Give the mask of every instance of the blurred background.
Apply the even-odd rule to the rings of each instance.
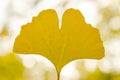
[[[14,42],[15,37],[19,34],[21,26],[21,25],[26,24],[26,23],[31,21],[33,16],[36,16],[42,10],[51,8],[56,10],[58,14],[60,23],[61,21],[61,17],[64,11],[69,8],[73,8],[78,9],[81,11],[85,18],[86,22],[99,29],[101,36],[102,39],[104,43],[105,49],[105,56],[103,59],[99,60],[82,59],[74,61],[73,61],[64,67],[61,72],[60,76],[60,80],[120,80],[120,0],[0,0],[0,80],[57,80],[57,76],[56,71],[54,66],[49,60],[42,56],[38,55],[30,55],[16,54],[12,52],[12,50]]]

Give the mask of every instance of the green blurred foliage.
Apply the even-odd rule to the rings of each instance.
[[[112,5],[112,4],[104,8],[99,8],[99,15],[100,13],[102,17],[100,21],[97,25],[99,29],[103,40],[106,41],[111,39],[116,36],[119,36],[120,34],[120,26],[117,30],[116,26],[119,26],[118,22],[117,25],[115,22],[117,22],[117,21],[114,21],[114,23],[112,23],[110,22],[115,18],[119,18],[120,17],[120,13],[118,9],[118,5]]]
[[[102,72],[98,69],[96,69],[93,73],[89,73],[85,80],[111,80],[111,76],[112,78],[111,74],[107,73],[109,74],[106,74]]]
[[[102,72],[98,67],[94,72],[89,73],[84,79],[85,80],[120,80],[120,74],[110,73],[106,73]]]
[[[4,56],[0,56],[0,80],[22,80],[22,76],[24,71],[24,67],[19,58],[19,57],[12,53],[8,54]]]

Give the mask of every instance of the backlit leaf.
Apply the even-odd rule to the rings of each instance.
[[[61,30],[58,25],[59,24],[58,17],[55,11],[51,9],[49,9],[41,12],[38,16],[33,18],[32,22],[22,26],[21,32],[20,33],[15,40],[14,46],[13,51],[14,49],[14,52],[26,54],[39,54],[44,56],[53,62],[59,72],[63,66],[69,62],[73,60],[80,59],[99,59],[103,57],[104,55],[104,49],[103,44],[100,38],[99,31],[91,26],[90,24],[85,23],[84,18],[81,13],[77,10],[73,9],[69,9],[64,12],[62,19],[62,23]]]

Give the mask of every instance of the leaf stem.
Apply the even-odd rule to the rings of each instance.
[[[60,80],[60,76],[59,72],[57,72],[58,78],[57,80]]]
[[[60,70],[59,72],[56,68],[57,72],[57,80],[60,80]]]

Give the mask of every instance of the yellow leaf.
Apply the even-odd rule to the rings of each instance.
[[[22,29],[20,33],[16,39],[14,45],[13,51],[18,53],[29,54],[39,54],[44,56],[53,62],[53,63],[56,67],[58,71],[59,72],[64,65],[73,60],[80,59],[99,59],[103,57],[104,55],[104,50],[103,43],[100,38],[99,31],[91,26],[90,24],[85,23],[84,18],[81,13],[77,10],[73,9],[69,9],[64,12],[62,19],[62,25],[60,30],[58,24],[59,24],[58,17],[55,10],[49,9],[41,12],[38,16],[33,18],[32,22],[22,26]]]

